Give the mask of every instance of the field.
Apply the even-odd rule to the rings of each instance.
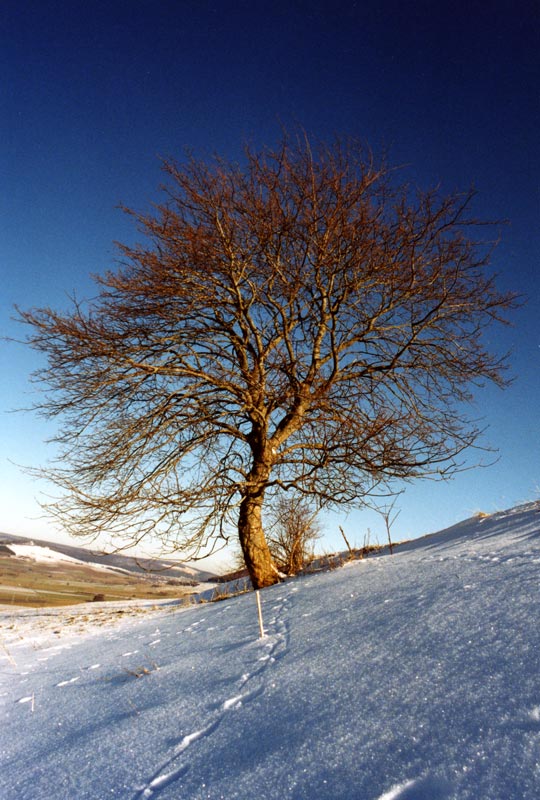
[[[166,573],[154,574],[135,573],[130,574],[116,570],[106,570],[92,567],[84,564],[72,564],[67,562],[49,563],[44,564],[7,555],[0,555],[0,604],[11,604],[19,606],[37,607],[69,605],[91,601],[97,597],[102,600],[154,599],[181,598],[193,591],[192,587],[176,578],[168,578]]]

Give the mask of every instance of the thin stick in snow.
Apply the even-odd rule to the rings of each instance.
[[[16,667],[17,665],[14,659],[8,649],[6,645],[2,642],[0,642],[0,644],[5,653],[7,658],[9,662],[12,666]]]
[[[343,529],[340,525],[339,529],[345,542],[349,552],[351,558],[354,558],[354,554],[352,549],[347,538]]]
[[[257,604],[260,633],[260,639],[265,638],[265,634],[263,624],[261,605],[260,597],[258,589],[255,592]]]

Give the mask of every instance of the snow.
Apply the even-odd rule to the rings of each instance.
[[[39,563],[55,564],[68,562],[73,565],[83,566],[87,566],[97,570],[102,570],[108,572],[122,572],[127,575],[131,573],[127,570],[91,561],[83,561],[48,547],[39,545],[27,545],[10,542],[9,549],[13,552],[15,556],[30,559]]]
[[[395,554],[368,558],[329,572],[304,576],[260,592],[266,636],[260,640],[255,597],[250,593],[212,604],[183,607],[168,604],[105,609],[44,609],[0,614],[0,709],[0,796],[5,800],[101,800],[108,797],[129,800],[235,800],[484,800],[536,800],[540,795],[540,592],[540,514],[534,504],[480,519],[474,519],[396,549]]]
[[[10,543],[9,547],[12,552],[17,556],[31,559],[38,562],[55,562],[53,563],[64,562],[79,563],[78,560],[67,555],[53,550],[47,547],[31,545],[25,545]]]

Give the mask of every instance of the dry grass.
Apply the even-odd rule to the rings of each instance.
[[[159,671],[159,667],[156,662],[150,662],[148,666],[142,665],[137,667],[133,669],[125,669],[124,672],[131,676],[136,678],[140,678],[146,675],[150,675],[153,671]]]

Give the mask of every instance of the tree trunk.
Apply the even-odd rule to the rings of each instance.
[[[248,493],[242,500],[240,505],[238,526],[240,542],[242,549],[246,566],[255,589],[263,588],[277,583],[280,579],[279,573],[274,564],[264,535],[261,517],[263,498],[262,494],[254,496]]]

